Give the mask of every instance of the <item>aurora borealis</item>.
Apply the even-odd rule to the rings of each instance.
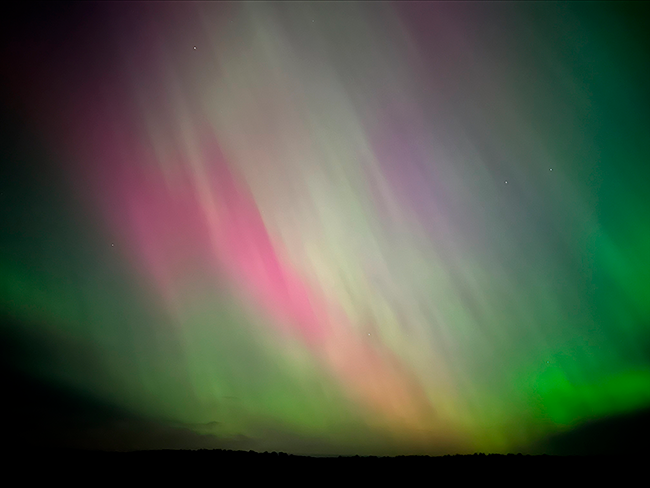
[[[474,452],[547,452],[545,441],[593,422],[650,409],[650,116],[647,5],[623,3],[231,2],[217,3],[74,3],[16,15],[3,36],[3,128],[0,204],[0,315],[2,320],[3,366],[17,373],[5,402],[39,412],[41,422],[23,414],[31,442],[126,449],[207,447],[312,454],[438,454]],[[113,413],[87,419],[81,411],[44,414],[48,407],[29,391],[31,382],[73,395]]]

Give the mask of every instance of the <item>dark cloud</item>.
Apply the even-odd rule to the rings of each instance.
[[[105,450],[192,449],[237,448],[242,439],[222,439],[208,434],[209,428],[218,425],[217,421],[199,425],[185,425],[146,418],[85,391],[72,387],[63,380],[64,374],[53,375],[68,370],[85,371],[97,381],[101,371],[92,352],[87,344],[82,346],[57,334],[47,333],[44,325],[3,316],[0,322],[0,381],[3,391],[3,400],[0,405],[4,426],[3,437],[6,445],[18,448],[71,448]]]
[[[650,408],[640,411],[596,420],[588,422],[565,433],[556,434],[547,438],[532,450],[542,453],[557,455],[613,455],[632,456],[650,453]]]

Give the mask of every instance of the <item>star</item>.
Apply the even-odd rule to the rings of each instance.
[[[552,168],[548,168],[550,169],[548,170],[552,172],[554,170]]]
[[[111,247],[114,247],[114,243],[111,243]]]
[[[192,48],[195,50],[198,48],[195,46]]]
[[[508,184],[508,181],[506,179],[505,184]]]

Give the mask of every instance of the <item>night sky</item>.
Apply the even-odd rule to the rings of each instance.
[[[115,450],[220,448],[318,455],[373,455],[491,453],[574,454],[647,450],[650,403],[650,7],[648,3],[457,2],[106,3],[14,5],[2,18],[0,104],[0,391],[5,445]]]

